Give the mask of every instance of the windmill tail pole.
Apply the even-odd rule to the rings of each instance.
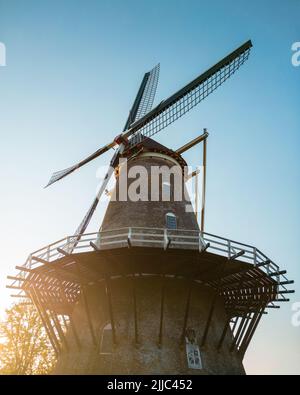
[[[180,154],[180,155],[194,146],[199,143],[206,140],[209,135],[209,134],[205,128],[203,134],[197,137],[183,146],[177,149],[176,152]]]
[[[207,139],[206,137],[203,141],[203,164],[202,162],[203,168],[203,173],[202,192],[202,196],[201,215],[201,226],[200,228],[202,233],[204,231],[205,215],[205,207],[206,187],[206,172],[207,152]],[[204,129],[204,134],[208,134],[206,129]]]

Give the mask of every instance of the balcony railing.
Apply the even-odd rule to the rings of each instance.
[[[71,247],[73,253],[87,252],[93,250],[95,245],[99,250],[127,247],[132,246],[154,247],[166,249],[187,249],[203,251],[203,250],[233,259],[237,257],[240,260],[252,264],[256,266],[266,262],[266,267],[269,272],[279,271],[279,267],[256,247],[204,232],[193,231],[195,230],[152,228],[131,227],[83,234],[74,247],[75,235],[66,237],[31,253],[25,262],[24,267],[32,270],[39,263],[31,257],[35,256],[48,262],[52,262],[61,256],[57,249],[64,249],[67,253]]]
[[[200,253],[205,251],[225,257],[230,261],[236,259],[250,264],[261,269],[267,275],[271,275],[284,292],[286,288],[283,284],[290,283],[285,276],[285,271],[280,271],[279,266],[270,259],[258,249],[253,246],[228,239],[205,232],[201,232],[193,230],[156,228],[129,227],[112,230],[83,234],[80,239],[75,235],[66,237],[31,253],[22,267],[25,268],[18,273],[18,279],[26,278],[29,269],[33,269],[41,264],[36,257],[50,263],[62,257],[58,249],[62,249],[68,253],[82,253],[97,250],[102,250],[118,248],[139,247],[152,247],[165,249],[183,249],[196,250]],[[16,279],[11,285],[17,284]]]

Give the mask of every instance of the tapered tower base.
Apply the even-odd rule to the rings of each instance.
[[[60,355],[54,373],[59,374],[245,374],[241,359],[237,353],[229,351],[233,338],[230,328],[227,332],[221,344],[223,330],[228,319],[222,298],[218,296],[215,302],[214,311],[206,338],[204,339],[206,327],[212,302],[216,296],[213,290],[192,280],[170,276],[136,274],[114,278],[107,283],[103,281],[96,285],[86,287],[85,294],[88,299],[88,303],[94,335],[92,334],[87,318],[84,300],[80,300],[73,312],[73,318],[82,347],[78,348],[70,330],[67,335],[68,350],[63,349]],[[200,352],[200,359],[194,367],[189,367],[187,336],[189,332],[195,334],[194,343]],[[107,300],[107,285],[110,289],[108,294],[112,300]]]

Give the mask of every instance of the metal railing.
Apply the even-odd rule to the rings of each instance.
[[[138,246],[177,249],[189,249],[202,251],[205,250],[232,259],[238,256],[240,260],[252,264],[256,266],[266,262],[265,266],[268,272],[279,271],[279,267],[256,247],[228,239],[205,232],[193,231],[195,230],[155,228],[129,227],[105,231],[83,234],[72,252],[76,253],[92,251],[93,249],[91,242],[100,250],[126,247],[131,246]],[[29,269],[33,268],[39,263],[31,258],[34,256],[49,262],[56,260],[60,255],[57,249],[63,249],[68,253],[68,247],[72,245],[73,241],[76,236],[72,235],[57,241],[31,253],[23,266]]]
[[[157,228],[131,227],[110,230],[83,234],[80,239],[72,250],[72,253],[80,253],[98,250],[133,247],[153,247],[165,249],[182,249],[197,250],[201,252],[205,251],[226,257],[230,260],[234,260],[238,258],[240,261],[248,263],[263,270],[267,275],[271,275],[279,285],[281,280],[288,281],[277,265],[257,248],[253,246],[205,232],[201,232],[193,230]],[[62,249],[68,253],[68,247],[74,246],[74,239],[77,235],[72,235],[57,241],[31,253],[24,264],[24,269],[33,269],[42,263],[34,259],[36,257],[44,260],[50,263],[62,257],[58,249]],[[18,278],[25,278],[29,270],[19,271]],[[287,287],[281,286],[284,291]]]

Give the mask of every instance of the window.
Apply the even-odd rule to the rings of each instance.
[[[170,212],[166,214],[166,228],[169,229],[177,229],[177,219],[176,215]]]
[[[171,199],[171,184],[168,182],[163,182],[162,185],[162,201],[170,201]]]
[[[113,349],[113,348],[112,327],[110,323],[107,323],[103,328],[102,330],[100,346],[100,354],[111,354]]]

